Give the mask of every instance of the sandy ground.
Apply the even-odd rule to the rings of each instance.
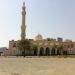
[[[75,58],[19,58],[21,57],[17,58],[10,58],[6,57],[8,58],[0,57],[0,75],[75,75]]]

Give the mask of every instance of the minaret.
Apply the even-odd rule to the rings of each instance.
[[[25,8],[26,10],[25,3],[26,2],[23,2],[22,11],[22,19],[21,32],[21,40],[25,40],[26,34],[26,13]]]

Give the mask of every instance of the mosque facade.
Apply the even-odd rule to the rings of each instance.
[[[43,39],[43,36],[39,34],[34,38],[36,39],[29,39],[34,46],[37,46],[37,48],[34,48],[34,49],[27,52],[29,56],[30,55],[36,55],[34,56],[43,55],[41,56],[46,55],[46,56],[53,55],[64,55],[68,54],[71,55],[75,54],[75,42],[73,42],[70,40],[63,41],[63,39],[61,38],[56,39],[58,40],[51,38]],[[14,41],[15,40],[11,40],[10,42],[9,40],[9,49],[6,50],[4,54],[7,55],[11,56],[14,55],[20,55],[22,53],[21,50],[18,49],[18,43],[20,40]],[[23,2],[22,11],[22,18],[21,33],[21,40],[23,40],[27,39],[26,38],[26,11],[25,2]],[[63,46],[63,50],[62,48]]]

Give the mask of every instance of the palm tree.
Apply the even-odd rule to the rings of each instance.
[[[18,44],[18,49],[22,51],[22,54],[25,58],[26,52],[27,51],[31,50],[30,49],[30,41],[27,39],[23,40],[20,40]]]

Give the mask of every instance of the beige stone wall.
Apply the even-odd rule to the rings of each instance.
[[[53,49],[51,48],[55,45],[59,45],[57,46],[62,45],[64,46],[64,50],[66,50],[71,54],[75,54],[75,42],[62,42],[54,41],[40,40],[33,41],[35,40],[31,41],[31,43],[38,46],[38,49],[39,51],[41,47],[43,47],[45,51],[47,47],[51,49]],[[18,49],[17,43],[20,41],[16,41],[12,40],[13,41],[9,41],[9,47],[8,51],[5,52],[7,56],[8,55],[16,55],[14,54],[18,53],[19,50]]]

